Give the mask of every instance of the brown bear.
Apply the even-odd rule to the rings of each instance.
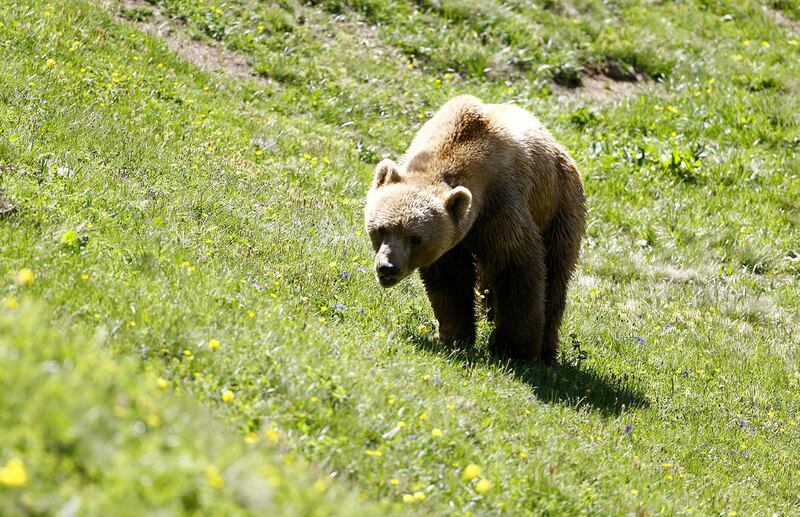
[[[387,159],[377,164],[365,209],[365,224],[376,254],[374,264],[380,285],[389,288],[418,268],[439,325],[439,336],[443,341],[474,343],[476,331],[476,287],[486,294],[488,316],[495,324],[489,348],[501,357],[552,364],[556,361],[559,328],[565,306],[567,285],[575,267],[585,224],[585,202],[583,188],[575,161],[532,114],[511,104],[485,104],[475,97],[464,95],[451,99],[420,129],[399,164]]]

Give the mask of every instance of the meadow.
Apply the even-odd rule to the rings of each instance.
[[[0,512],[6,515],[252,515],[596,515],[800,515],[800,158],[800,2],[796,0],[686,0],[679,2],[619,0],[276,0],[125,0],[12,0],[0,3]],[[363,199],[376,162],[400,155],[418,127],[448,98],[468,92],[490,102],[515,102],[537,115],[576,157],[587,193],[588,227],[562,330],[560,366],[549,368],[500,362],[485,350],[491,326],[482,322],[474,350],[452,350],[437,343],[435,321],[418,277],[383,291],[374,280],[370,242],[363,232]]]

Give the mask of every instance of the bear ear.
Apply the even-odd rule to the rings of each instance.
[[[392,183],[400,182],[401,178],[396,163],[389,159],[384,159],[376,166],[373,180],[372,187],[375,188]]]
[[[444,203],[447,211],[459,220],[463,219],[468,213],[470,209],[472,200],[472,194],[468,189],[462,186],[459,186],[452,189],[446,196]]]

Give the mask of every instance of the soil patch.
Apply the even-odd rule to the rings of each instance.
[[[183,21],[166,16],[158,7],[141,0],[122,0],[115,5],[121,6],[120,17],[135,24],[142,29],[164,40],[171,49],[182,58],[193,63],[203,69],[210,71],[219,71],[240,79],[249,79],[266,84],[269,80],[256,74],[252,66],[242,56],[224,48],[201,41],[192,39],[181,29]]]

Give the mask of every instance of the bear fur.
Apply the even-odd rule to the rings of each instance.
[[[374,266],[381,286],[390,287],[418,268],[439,325],[439,337],[446,342],[474,343],[476,332],[476,288],[485,295],[488,318],[496,324],[489,344],[493,353],[525,362],[537,360],[550,365],[557,360],[558,332],[565,306],[567,286],[576,264],[585,225],[585,197],[579,173],[573,159],[533,115],[521,108],[507,104],[485,104],[475,97],[464,95],[449,100],[418,132],[399,164],[387,159],[377,164],[365,207],[365,226],[376,253]]]

